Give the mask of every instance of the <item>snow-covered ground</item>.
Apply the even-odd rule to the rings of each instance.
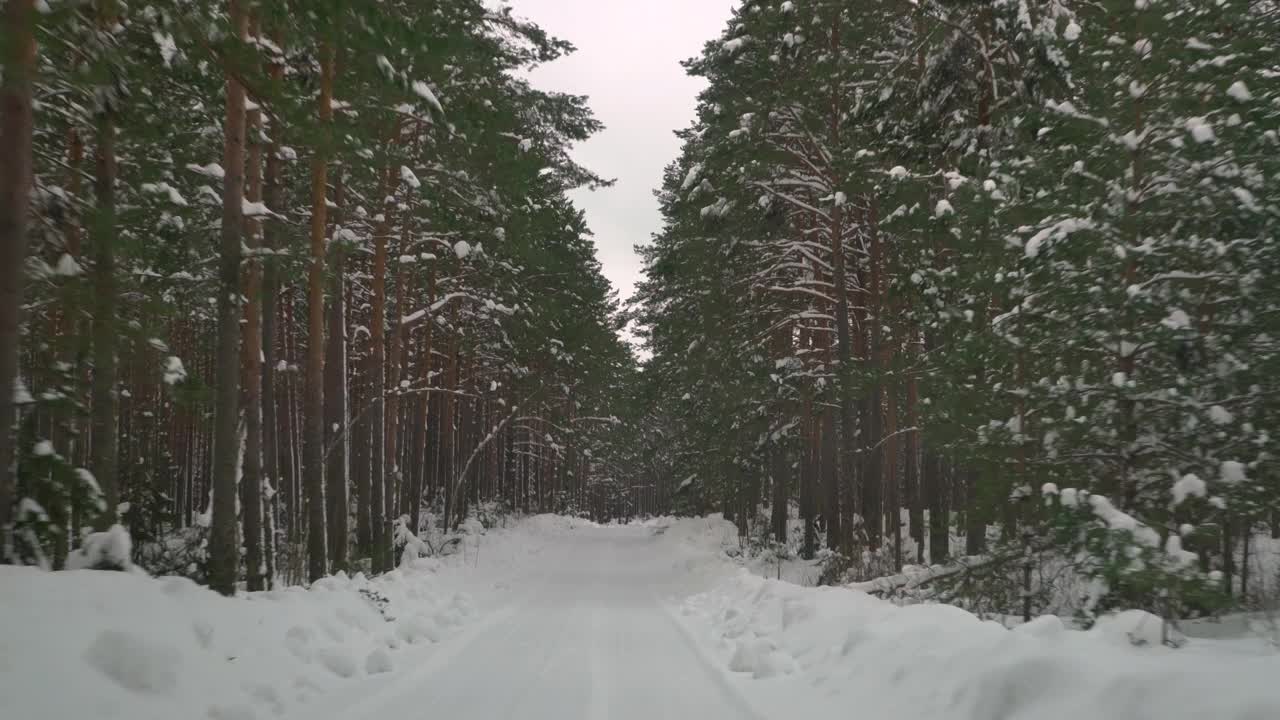
[[[542,720],[687,718],[701,720],[747,720],[755,716],[719,669],[705,661],[667,608],[666,597],[682,596],[705,579],[708,559],[718,574],[723,565],[706,552],[683,555],[664,553],[651,528],[641,526],[583,527],[545,542],[534,563],[539,570],[510,590],[513,601],[500,616],[444,662],[432,662],[410,671],[392,692],[368,695],[354,707],[335,707],[321,718],[436,717],[485,720],[521,719]]]
[[[707,657],[732,677],[731,684],[761,716],[778,717],[792,713],[829,717],[855,710],[861,715],[958,720],[1072,719],[1107,720],[1280,719],[1280,649],[1258,634],[1221,639],[1192,638],[1180,650],[1162,647],[1160,619],[1137,611],[1102,619],[1092,631],[1071,630],[1056,617],[1044,617],[1012,630],[953,607],[933,604],[901,607],[848,588],[806,587],[758,575],[764,568],[749,563],[724,576],[710,589],[680,602],[680,617]],[[721,547],[730,528],[713,520],[673,520],[662,537],[681,546]]]
[[[1049,617],[1012,630],[943,605],[896,606],[851,589],[807,587],[760,576],[766,567],[743,568],[723,552],[737,532],[721,519],[660,520],[617,528],[542,516],[468,540],[465,551],[442,561],[422,560],[381,578],[332,578],[314,586],[224,599],[186,581],[93,571],[52,573],[0,567],[0,693],[6,718],[170,718],[353,720],[382,717],[617,719],[687,718],[704,720],[857,714],[953,720],[1049,719],[1271,720],[1280,716],[1280,651],[1260,639],[1194,640],[1178,651],[1159,646],[1159,624],[1133,613],[1080,633]]]
[[[0,717],[28,720],[67,720],[71,718],[126,718],[130,720],[202,718],[238,720],[312,714],[348,697],[361,684],[373,689],[464,640],[507,601],[502,582],[518,582],[527,572],[526,556],[540,549],[539,537],[561,534],[568,523],[560,518],[537,518],[509,531],[493,531],[481,538],[468,538],[461,552],[438,561],[424,558],[378,578],[336,576],[319,581],[310,589],[294,588],[225,598],[182,578],[151,578],[142,574],[83,570],[56,572],[0,565]]]

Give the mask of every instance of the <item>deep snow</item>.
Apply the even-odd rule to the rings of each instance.
[[[1254,636],[1223,640],[1192,638],[1179,650],[1160,645],[1161,622],[1138,610],[1104,618],[1090,631],[1071,630],[1062,620],[1048,615],[1013,630],[948,605],[896,605],[847,587],[804,587],[755,574],[769,568],[735,568],[707,591],[689,597],[679,605],[682,619],[708,657],[736,677],[732,686],[763,716],[780,717],[802,708],[805,715],[833,717],[856,710],[859,715],[927,720],[1061,720],[1084,718],[1091,720],[1257,720],[1280,718],[1280,648]],[[672,520],[662,536],[677,546],[721,546],[729,529],[722,520]]]
[[[1280,716],[1280,653],[1262,640],[1193,640],[1179,651],[1158,646],[1158,622],[1134,612],[1080,633],[1049,617],[1012,630],[944,605],[896,606],[851,589],[804,587],[759,576],[725,556],[723,544],[737,532],[718,518],[655,521],[617,528],[539,515],[507,529],[469,538],[463,552],[441,561],[423,559],[378,579],[334,577],[312,587],[221,598],[185,580],[155,579],[127,573],[0,568],[0,691],[5,717],[39,720],[71,718],[306,718],[310,720],[404,717],[693,719],[866,715],[956,720],[1066,719],[1271,720]]]
[[[514,718],[648,720],[671,717],[704,720],[750,720],[756,716],[717,668],[705,662],[661,599],[669,593],[680,593],[692,576],[678,570],[689,567],[660,552],[651,527],[582,527],[569,534],[547,538],[532,561],[539,570],[508,590],[512,602],[480,632],[442,662],[435,661],[414,670],[390,692],[367,695],[357,705],[331,707],[322,718],[420,717],[427,711],[433,717],[499,720]]]
[[[365,684],[376,689],[378,681],[425,662],[451,643],[460,641],[503,600],[493,578],[516,581],[525,573],[525,554],[537,550],[542,534],[559,531],[567,523],[552,518],[466,540],[462,552],[441,561],[423,558],[378,578],[336,576],[322,580],[309,589],[295,588],[224,598],[184,578],[150,578],[140,573],[81,570],[50,572],[0,565],[0,717],[28,720],[58,720],[119,717],[131,720],[201,718],[244,720],[292,715],[310,716]]]

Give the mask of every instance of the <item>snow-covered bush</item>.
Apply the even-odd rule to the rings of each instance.
[[[68,555],[66,566],[69,570],[87,569],[102,570],[130,571],[135,568],[132,559],[132,541],[127,530],[122,525],[112,525],[107,531],[91,533],[86,537],[81,547]]]
[[[478,504],[472,511],[472,515],[487,529],[491,529],[506,526],[508,520],[516,514],[516,510],[507,499],[503,498]]]
[[[1048,525],[1059,552],[1074,553],[1074,572],[1090,580],[1087,597],[1083,598],[1078,614],[1086,626],[1106,611],[1134,609],[1147,610],[1173,622],[1190,614],[1204,614],[1222,608],[1226,598],[1220,580],[1221,574],[1204,566],[1199,555],[1183,548],[1183,543],[1198,540],[1195,526],[1184,523],[1180,529],[1160,531],[1117,508],[1104,496],[1070,489],[1048,495],[1050,511]]]
[[[174,530],[147,542],[136,542],[133,554],[133,562],[154,576],[182,576],[203,584],[207,577],[208,549],[208,528],[199,526]]]
[[[52,442],[36,436],[34,416],[28,416],[20,434],[23,450],[19,457],[17,479],[18,503],[8,560],[17,564],[28,564],[46,568],[57,566],[63,558],[50,556],[50,551],[59,556],[66,552],[73,525],[88,527],[105,508],[102,492],[92,474],[87,469],[75,467],[71,461],[56,450]],[[0,554],[7,549],[0,543]]]

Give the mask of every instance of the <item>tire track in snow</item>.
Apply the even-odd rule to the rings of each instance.
[[[523,604],[519,596],[483,616],[476,622],[463,627],[460,631],[428,647],[433,651],[422,662],[395,673],[393,679],[379,685],[374,693],[362,696],[354,702],[337,708],[320,709],[305,704],[285,716],[291,718],[313,720],[317,717],[329,717],[335,720],[344,720],[377,716],[379,712],[396,700],[419,694],[425,681],[480,640],[485,639],[493,632],[519,613]],[[518,625],[508,625],[503,637],[504,644],[519,630]]]
[[[715,686],[727,703],[733,706],[742,720],[769,720],[751,707],[746,699],[731,682],[731,676],[717,657],[711,654],[693,637],[688,628],[680,619],[671,605],[662,601],[655,593],[651,593],[651,598],[657,612],[661,614],[696,662],[701,668],[711,684]]]

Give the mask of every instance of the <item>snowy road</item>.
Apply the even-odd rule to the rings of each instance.
[[[474,720],[757,720],[768,717],[836,717],[858,712],[904,720],[1076,720],[1275,720],[1280,717],[1280,661],[1269,625],[1254,636],[1191,641],[1177,651],[1159,644],[1160,620],[1139,611],[1104,617],[1089,631],[1076,631],[1054,615],[1011,629],[940,603],[898,606],[850,589],[806,587],[764,577],[725,556],[737,540],[737,527],[718,518],[665,519],[640,526],[602,528],[567,518],[537,516],[467,537],[464,551],[443,560],[423,558],[373,579],[334,576],[312,586],[225,598],[184,579],[104,572],[50,572],[0,566],[0,716],[37,720],[167,720],[198,717],[212,720],[382,720],[386,718]]]
[[[572,720],[691,718],[698,720],[747,720],[755,716],[729,687],[720,671],[709,666],[660,602],[672,576],[671,559],[657,551],[651,531],[639,528],[585,530],[549,542],[536,559],[538,572],[518,589],[506,612],[459,647],[420,672],[407,668],[413,682],[399,683],[346,717],[441,717],[501,720],[506,718]]]

